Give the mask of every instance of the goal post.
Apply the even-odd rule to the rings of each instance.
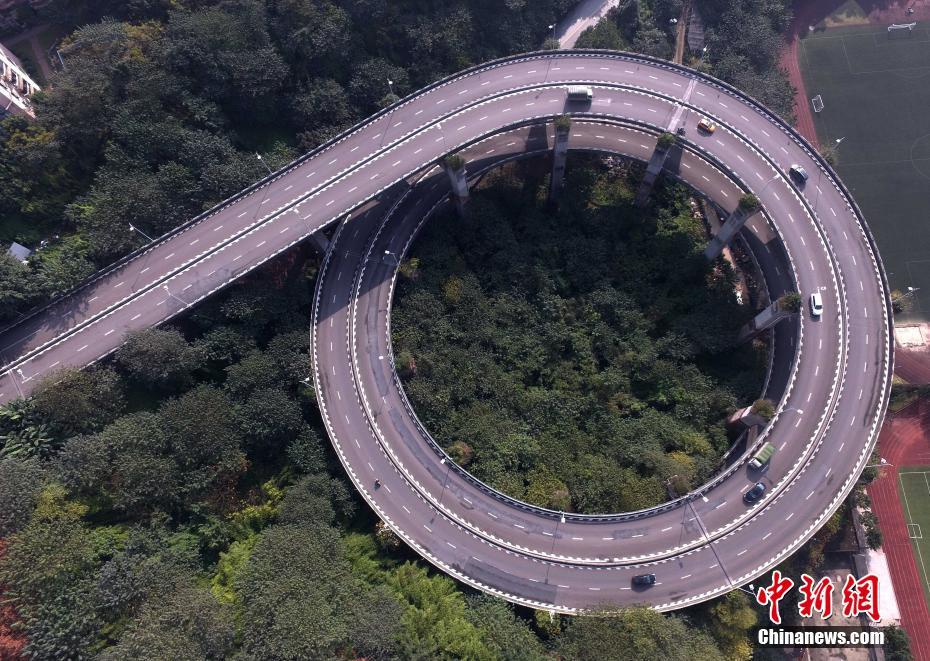
[[[887,30],[889,33],[900,30],[904,30],[913,31],[917,24],[917,22],[911,22],[913,23],[901,24],[892,24],[888,26]]]
[[[821,112],[824,108],[824,104],[822,98],[820,94],[818,94],[811,99],[812,106],[815,113]]]

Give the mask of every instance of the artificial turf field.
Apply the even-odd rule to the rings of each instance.
[[[930,467],[925,466],[917,467],[902,467],[899,473],[899,488],[909,535],[919,573],[921,577],[925,598],[930,606]]]
[[[800,42],[798,59],[809,97],[821,95],[825,108],[814,115],[815,127],[822,146],[843,138],[837,149],[839,174],[859,204],[875,236],[893,288],[920,287],[910,318],[927,319],[930,314],[930,26],[919,25],[912,31],[888,32],[885,26],[873,25],[831,28],[810,33]]]

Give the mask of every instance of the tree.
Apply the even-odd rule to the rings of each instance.
[[[48,487],[40,494],[34,515],[28,525],[8,539],[6,551],[0,561],[0,585],[4,586],[4,597],[15,604],[20,623],[27,640],[23,653],[34,658],[75,658],[86,654],[98,635],[101,624],[95,611],[94,574],[98,565],[98,545],[93,535],[79,520],[87,509],[68,502],[63,495],[64,490]]]
[[[168,329],[149,328],[128,333],[125,344],[116,352],[116,362],[132,380],[146,386],[170,390],[178,389],[190,383],[193,378],[193,372],[202,366],[203,355],[176,330]]]
[[[287,78],[289,68],[271,45],[264,8],[260,3],[247,0],[188,12],[172,12],[167,25],[160,55],[167,68],[188,78],[205,96],[243,113],[272,107],[272,100]]]
[[[350,647],[355,618],[364,607],[370,592],[352,576],[341,541],[336,531],[325,526],[280,525],[271,527],[262,533],[243,571],[237,590],[242,600],[243,626],[243,649],[249,655],[262,658],[328,658]],[[387,619],[390,613],[382,610],[376,616]],[[389,641],[381,641],[381,646],[390,647]]]
[[[788,292],[780,297],[777,302],[779,309],[788,312],[796,313],[801,310],[802,302],[800,294],[796,292]]]
[[[767,399],[758,399],[753,404],[750,411],[767,421],[771,420],[775,413],[775,407],[772,401]]]
[[[575,48],[586,48],[616,50],[626,50],[628,46],[616,23],[610,17],[605,17],[594,26],[586,29],[578,38],[575,44]]]
[[[727,658],[734,659],[741,659],[748,658],[751,654],[752,648],[747,633],[757,625],[758,617],[749,599],[745,594],[737,590],[733,590],[714,602],[710,608],[711,622],[710,631]]]
[[[908,635],[902,628],[895,626],[889,626],[883,628],[885,635],[885,643],[883,647],[885,657],[887,661],[913,661],[914,657],[910,649],[910,643]]]
[[[482,594],[468,597],[466,617],[482,631],[484,641],[491,652],[497,658],[519,661],[543,660],[549,658],[540,641],[526,622],[515,614],[512,606],[502,600]]]
[[[223,659],[233,652],[236,629],[232,608],[219,602],[207,591],[196,586],[196,577],[189,576],[189,585],[180,587],[177,591],[151,599],[144,604],[138,616],[131,621],[120,636],[117,644],[104,651],[99,658],[105,661],[115,661],[128,658],[141,659]]]
[[[405,562],[388,576],[388,584],[407,605],[400,620],[400,628],[397,635],[399,657],[408,658],[451,659],[455,658],[488,659],[497,658],[487,645],[481,630],[469,620],[463,594],[457,590],[453,581],[445,576],[429,576],[424,568]]]
[[[137,514],[157,509],[170,510],[185,500],[185,476],[171,452],[167,437],[161,426],[158,414],[139,412],[120,418],[97,434],[74,437],[68,442],[59,458],[57,466],[60,478],[66,485],[77,493],[103,502],[116,511]]]
[[[256,390],[250,395],[247,401],[236,406],[240,425],[253,451],[258,454],[275,454],[278,447],[297,434],[303,423],[303,418],[300,405],[284,391],[276,388]]]
[[[741,196],[739,200],[738,207],[739,210],[746,214],[752,213],[758,210],[761,206],[759,199],[754,195],[750,193],[746,193]]]
[[[202,385],[180,397],[163,405],[158,413],[159,425],[164,432],[170,452],[182,471],[185,488],[191,499],[206,496],[219,499],[224,497],[224,490],[232,486],[246,467],[246,461],[241,449],[243,439],[234,414],[233,402],[221,391],[208,385]]]
[[[16,318],[18,311],[24,310],[38,293],[38,288],[34,276],[26,266],[3,250],[0,253],[0,322],[7,322]]]
[[[378,106],[378,102],[390,91],[387,81],[391,79],[393,89],[398,93],[403,93],[408,87],[408,76],[406,71],[381,58],[370,58],[357,65],[348,87],[350,97],[356,105],[364,114],[368,114]]]
[[[52,373],[42,379],[32,393],[35,412],[54,429],[64,435],[68,435],[96,430],[113,420],[122,410],[125,404],[119,376],[110,368],[80,369],[67,368]]]
[[[317,431],[305,424],[287,447],[287,457],[300,472],[311,474],[324,472],[326,468],[326,458],[323,446],[324,442]]]
[[[7,538],[21,530],[28,522],[31,516],[39,495],[47,479],[45,472],[36,460],[23,460],[8,458],[0,460],[0,539]]]
[[[668,132],[663,132],[659,137],[657,141],[657,147],[664,150],[667,150],[677,142],[677,138],[675,134]]]
[[[582,661],[615,657],[617,650],[623,650],[624,657],[630,661],[660,659],[672,661],[708,661],[721,658],[721,653],[709,636],[701,630],[688,627],[683,619],[677,616],[664,615],[649,608],[628,608],[610,615],[576,618],[570,621],[564,633],[557,641],[558,652],[565,657]]]

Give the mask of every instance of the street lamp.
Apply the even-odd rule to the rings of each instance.
[[[167,285],[166,284],[162,287],[165,291],[169,296],[169,297],[173,298],[181,303],[185,308],[189,306],[189,304],[183,300],[171,293]]]
[[[393,95],[394,97],[393,86],[393,82],[391,79],[387,79],[387,82],[389,87],[389,91],[392,97]]]
[[[256,152],[257,159],[263,163],[268,170],[269,174],[273,174],[273,172],[270,167],[263,159],[262,155]]]
[[[386,249],[384,252],[385,255],[388,255],[392,257],[396,266],[400,267],[400,262],[396,255],[392,252],[391,251]]]
[[[153,239],[136,227],[131,223],[129,223],[129,229],[136,232],[140,234],[151,243],[151,242],[155,241]]]

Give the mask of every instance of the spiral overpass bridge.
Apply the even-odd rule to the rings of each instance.
[[[519,604],[571,613],[606,604],[647,603],[666,611],[706,600],[752,580],[798,549],[840,505],[870,458],[887,403],[892,371],[892,323],[887,285],[874,241],[857,206],[833,171],[796,132],[757,103],[727,85],[686,68],[637,55],[591,51],[554,51],[506,58],[462,72],[411,95],[236,196],[99,273],[72,292],[0,333],[0,403],[28,393],[38,379],[64,365],[84,366],[117,349],[128,331],[164,322],[299,241],[337,223],[317,286],[313,330],[313,371],[322,415],[341,461],[363,497],[401,538],[437,567],[464,582]],[[732,211],[744,191],[758,196],[765,210],[745,229],[770,291],[822,292],[826,312],[819,322],[804,314],[777,327],[772,374],[780,371],[778,412],[759,438],[779,448],[762,480],[770,487],[761,502],[747,508],[741,495],[759,477],[746,471],[745,457],[689,496],[643,512],[590,516],[546,512],[495,492],[452,464],[416,418],[393,368],[390,339],[390,304],[397,263],[430,213],[448,197],[448,184],[436,165],[446,154],[461,153],[475,177],[507,160],[546,153],[553,147],[552,118],[565,112],[574,116],[568,147],[648,160],[660,133],[682,124],[688,128],[679,153],[666,170],[724,211]],[[596,90],[593,104],[580,110],[566,103],[565,85],[588,84]],[[785,172],[795,162],[812,174],[804,188],[794,187]],[[657,585],[642,592],[630,585],[633,574],[656,573]],[[694,130],[700,116],[711,117],[720,128],[709,137]]]

